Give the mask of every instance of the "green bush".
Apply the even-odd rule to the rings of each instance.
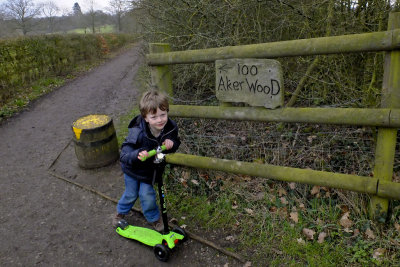
[[[78,64],[91,62],[97,59],[101,59],[111,51],[119,48],[125,44],[132,41],[132,36],[121,34],[83,35],[75,34],[61,35],[56,34],[52,35],[48,35],[28,37],[6,40],[0,40],[0,107],[9,99],[16,94],[18,88],[31,86],[33,82],[52,76],[63,76],[69,74]]]

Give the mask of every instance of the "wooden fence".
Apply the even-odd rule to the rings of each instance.
[[[400,184],[392,181],[397,132],[400,125],[400,12],[390,14],[388,27],[388,31],[298,40],[217,48],[171,52],[169,44],[156,43],[150,44],[150,54],[147,55],[148,65],[152,66],[152,85],[172,95],[172,77],[169,65],[176,64],[200,63],[213,62],[219,59],[242,58],[269,58],[349,53],[385,51],[384,71],[381,108],[377,109],[345,108],[284,108],[273,110],[262,108],[218,106],[200,106],[170,105],[170,116],[177,117],[192,117],[216,119],[261,121],[268,122],[294,122],[325,124],[371,126],[378,127],[373,177],[368,177],[312,170],[243,162],[176,153],[167,156],[168,163],[197,168],[204,168],[247,175],[270,178],[290,182],[296,182],[349,190],[364,193],[371,195],[370,208],[370,217],[380,221],[387,217],[389,199],[400,199]]]

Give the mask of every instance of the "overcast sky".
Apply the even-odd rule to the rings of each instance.
[[[73,7],[76,2],[80,5],[82,12],[84,13],[88,11],[90,5],[88,0],[33,0],[33,3],[37,4],[39,3],[46,2],[50,1],[55,3],[62,11],[71,12]],[[109,5],[109,0],[93,0],[94,2],[94,8],[95,10],[99,10],[106,11],[106,9]],[[0,4],[2,4],[6,2],[8,0],[0,0]]]
[[[90,6],[89,1],[85,0],[80,0],[82,1],[76,0],[50,0],[53,1],[58,6],[62,9],[68,9],[68,11],[72,11],[73,5],[77,2],[80,6],[83,13],[87,12]],[[105,11],[105,8],[110,5],[108,4],[110,0],[94,0],[94,9],[97,10],[101,10]],[[42,0],[36,0],[32,0],[35,2],[42,2]],[[44,1],[46,2],[48,0],[43,0]]]

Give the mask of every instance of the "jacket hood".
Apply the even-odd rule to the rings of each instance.
[[[128,126],[128,128],[132,128],[138,126],[139,126],[140,122],[140,118],[141,119],[144,121],[145,121],[141,115],[138,115],[132,119]]]

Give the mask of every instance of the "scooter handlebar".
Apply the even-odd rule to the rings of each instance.
[[[146,157],[142,157],[141,161],[144,161],[151,157],[155,156],[157,153],[157,149],[152,149],[154,150],[148,151],[148,156]],[[166,146],[164,145],[161,146],[161,151],[165,151],[166,150]]]

